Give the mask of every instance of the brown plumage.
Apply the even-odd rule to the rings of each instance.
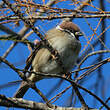
[[[64,73],[71,71],[77,59],[78,55],[80,51],[81,45],[79,40],[77,39],[81,34],[78,26],[71,22],[64,22],[55,28],[54,28],[50,30],[46,33],[46,38],[50,44],[59,54],[61,59],[60,59],[63,65],[64,69],[63,71],[62,69],[51,54],[50,51],[46,48],[42,48],[36,53],[35,57],[32,62],[32,71],[37,72],[41,72],[42,74],[46,73],[53,74],[62,75],[62,71],[66,72]],[[20,87],[14,96],[15,97],[19,98],[23,97],[26,92],[29,88],[29,84],[28,86],[27,82],[23,81]],[[27,78],[33,82],[34,82],[38,81],[44,78],[46,77],[44,77],[39,75],[31,74]],[[77,34],[76,36],[76,32],[80,33],[79,35]],[[76,37],[77,35],[77,38]]]

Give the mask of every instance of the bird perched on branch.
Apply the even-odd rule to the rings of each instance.
[[[82,36],[83,34],[80,30],[78,26],[70,21],[64,21],[56,27],[50,30],[46,33],[46,35],[45,39],[48,40],[49,44],[50,45],[51,45],[54,50],[58,52],[59,56],[60,56],[59,61],[61,61],[61,66],[56,60],[54,55],[52,55],[48,48],[45,48],[44,46],[39,49],[35,55],[35,56],[32,61],[32,64],[31,71],[36,72],[40,72],[42,74],[46,74],[46,73],[50,74],[63,75],[65,73],[70,72],[74,65],[77,59],[78,55],[80,51],[81,45],[79,40],[79,36]],[[29,86],[27,82],[26,81],[22,81],[22,82],[19,89],[18,90],[15,94],[14,97],[18,98],[22,98],[29,88]],[[45,76],[37,75],[33,73],[29,73],[29,76],[28,74],[27,79],[33,82],[36,82],[40,80],[45,78]]]

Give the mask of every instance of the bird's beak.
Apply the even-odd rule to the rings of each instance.
[[[85,34],[83,32],[79,31],[80,32],[75,32],[75,35],[78,36],[83,36]]]

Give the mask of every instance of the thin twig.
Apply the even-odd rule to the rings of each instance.
[[[31,88],[37,92],[35,93],[38,93],[46,103],[50,108],[53,108],[52,104],[50,103],[49,102],[47,98],[46,98],[44,94],[43,96],[43,93],[37,88],[35,84],[32,84]]]
[[[110,50],[98,50],[100,51],[93,52],[84,57],[82,61],[79,63],[78,68],[80,68],[80,67],[84,62],[85,60],[91,56],[98,54],[106,53],[110,53]]]
[[[16,68],[13,64],[10,63],[5,59],[1,57],[0,56],[0,61],[5,63],[6,64],[12,69],[19,74],[19,76],[23,79],[24,79],[24,75],[21,71],[20,73],[20,70]]]

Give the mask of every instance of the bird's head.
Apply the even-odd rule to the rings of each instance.
[[[56,27],[58,29],[62,31],[63,31],[67,32],[73,36],[75,36],[76,39],[79,39],[79,37],[84,35],[80,30],[78,26],[72,22],[70,21],[64,21]]]

